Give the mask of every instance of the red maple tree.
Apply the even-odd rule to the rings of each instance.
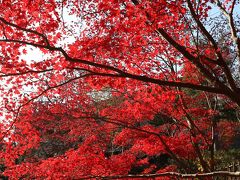
[[[235,12],[240,2],[234,0],[198,1],[186,0],[174,1],[168,0],[164,1],[116,0],[106,1],[102,0],[62,1],[14,1],[8,0],[2,2],[0,7],[1,81],[2,102],[1,107],[1,160],[4,170],[3,174],[13,179],[70,179],[77,179],[101,176],[159,173],[173,171],[188,173],[211,172],[216,169],[215,156],[217,143],[223,150],[231,145],[239,127],[239,122],[232,122],[239,117],[224,117],[223,110],[232,110],[236,114],[240,105],[239,70],[240,51],[239,20]],[[211,16],[212,8],[220,14],[216,17]],[[32,53],[31,60],[27,55]],[[213,18],[220,18],[219,22]]]

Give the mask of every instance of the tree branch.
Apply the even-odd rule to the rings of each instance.
[[[22,72],[16,73],[9,73],[5,74],[5,73],[0,74],[0,77],[5,77],[14,76],[18,76],[28,74],[38,74],[48,72],[54,70],[52,69],[47,69],[45,70],[30,70]]]
[[[236,0],[233,0],[232,7],[230,13],[227,12],[224,8],[219,0],[215,0],[216,4],[226,17],[228,20],[231,31],[232,39],[235,44],[236,44],[236,48],[237,54],[239,58],[239,62],[240,60],[240,39],[237,35],[237,31],[235,25],[233,15],[234,8],[236,4]]]
[[[21,27],[13,23],[6,21],[4,18],[0,17],[0,21],[1,21],[5,24],[16,28],[23,31],[35,34],[36,35],[42,37],[45,42],[48,47],[50,45],[48,40],[46,36],[45,35],[34,30],[29,29]]]
[[[230,177],[240,177],[240,172],[235,172],[221,171],[217,171],[215,172],[208,173],[196,174],[183,174],[175,172],[168,172],[156,174],[151,174],[133,175],[124,175],[106,176],[86,176],[79,179],[117,179],[134,178],[148,178],[165,177],[169,177],[186,178],[196,178],[213,177],[217,176]]]
[[[218,57],[218,59],[221,63],[223,67],[224,71],[230,86],[234,91],[237,89],[236,85],[229,68],[228,67],[222,55],[216,42],[212,36],[207,30],[201,22],[198,17],[194,10],[194,9],[190,0],[187,0],[187,3],[190,10],[190,12],[193,18],[197,24],[197,25],[203,33],[211,43],[213,46]],[[218,83],[219,85],[219,82]]]
[[[224,94],[229,97],[240,105],[240,98],[234,93],[226,86],[222,83],[207,70],[201,63],[182,46],[180,45],[174,40],[161,28],[157,29],[159,30],[156,30],[159,34],[163,36],[168,42],[180,52],[189,60],[197,66],[200,70],[209,79],[214,83],[216,83],[217,87],[212,87],[200,85],[189,83],[170,81],[166,81],[160,80],[145,76],[137,75],[126,72],[123,71],[117,68],[110,65],[107,65],[89,61],[87,60],[79,59],[70,57],[65,50],[61,47],[55,47],[48,44],[47,45],[37,44],[33,42],[30,42],[12,39],[0,39],[0,42],[10,42],[24,44],[34,46],[34,47],[47,49],[50,51],[56,51],[61,52],[67,61],[72,62],[79,63],[92,66],[99,68],[116,72],[118,74],[113,76],[120,77],[122,77],[134,79],[142,81],[156,84],[164,86],[177,87],[187,88],[204,91],[214,93],[220,94]],[[22,28],[20,29],[27,32],[29,31],[36,34],[39,34],[39,32],[32,30]],[[18,26],[16,25],[15,25],[11,23],[12,26]]]
[[[30,99],[17,108],[16,115],[14,119],[11,123],[8,129],[4,132],[2,137],[0,137],[0,142],[4,139],[13,127],[16,122],[17,122],[19,113],[22,107],[23,107],[29,104],[40,97],[46,93],[51,90],[65,85],[69,83],[78,79],[83,78],[89,76],[89,74],[84,74],[86,75],[79,76],[71,79],[55,86],[48,87],[48,88],[44,90],[40,93],[34,97]]]
[[[119,69],[112,66],[108,65],[101,64],[85,60],[74,58],[72,58],[60,47],[47,46],[19,40],[0,39],[0,42],[11,42],[25,44],[30,45],[35,47],[47,49],[51,51],[57,51],[61,52],[66,59],[68,61],[92,66],[97,67],[104,69],[113,71],[119,73],[117,74],[100,73],[94,72],[94,75],[102,75],[107,76],[107,74],[111,77],[120,77],[129,78],[142,81],[160,85],[164,86],[188,88],[198,90],[210,92],[212,93],[223,94],[227,95],[227,93],[222,89],[214,87],[207,86],[181,82],[171,81],[166,81],[153,78],[145,76],[131,74],[127,72],[125,72]]]

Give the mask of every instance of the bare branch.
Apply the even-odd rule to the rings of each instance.
[[[239,62],[240,60],[240,39],[237,35],[237,30],[235,26],[233,15],[234,8],[236,4],[236,0],[233,1],[232,6],[230,13],[227,12],[224,8],[219,0],[215,0],[216,4],[226,17],[228,20],[231,31],[232,39],[235,44],[236,44],[236,48],[237,54],[239,58]]]
[[[218,171],[209,173],[195,174],[182,174],[175,172],[168,172],[157,174],[151,174],[133,175],[124,175],[106,176],[87,176],[79,179],[116,179],[133,178],[148,178],[165,177],[170,177],[187,178],[194,178],[211,177],[219,176],[228,177],[240,177],[240,172],[235,172],[221,171]]]
[[[218,57],[218,59],[222,65],[226,76],[228,80],[230,87],[235,91],[237,91],[237,88],[234,80],[232,76],[231,72],[226,63],[222,55],[216,42],[212,36],[207,30],[201,22],[198,17],[194,10],[194,9],[190,0],[187,0],[188,6],[190,10],[192,16],[195,21],[200,29],[203,33],[206,36],[213,46]]]

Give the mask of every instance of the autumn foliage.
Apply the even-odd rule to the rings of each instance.
[[[0,77],[1,81],[0,128],[0,161],[2,178],[17,179],[80,179],[108,177],[116,175],[145,175],[169,172],[188,173],[207,173],[219,170],[218,163],[224,161],[223,157],[217,156],[218,152],[233,149],[239,152],[240,146],[236,139],[240,137],[239,129],[240,85],[240,36],[239,1],[219,0],[208,1],[178,0],[180,1],[162,0],[149,1],[145,0],[105,0],[57,1],[53,0],[19,1],[3,0],[0,7]],[[175,178],[163,176],[158,179],[171,179]]]

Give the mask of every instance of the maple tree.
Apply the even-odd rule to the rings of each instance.
[[[0,6],[1,82],[2,101],[1,106],[1,160],[4,167],[3,175],[15,179],[49,178],[58,179],[85,179],[91,176],[103,176],[158,173],[176,171],[185,173],[210,172],[216,170],[215,153],[217,148],[225,149],[229,148],[238,132],[239,124],[237,115],[240,104],[239,69],[240,52],[239,17],[235,12],[239,9],[239,1],[220,0],[206,1],[181,0],[176,2],[169,0],[144,1],[136,0],[115,0],[107,1],[103,0],[61,1],[48,0],[26,1],[8,1],[2,1]],[[221,110],[230,110],[234,112],[233,116],[229,117]],[[220,14],[216,17],[210,16],[213,7]],[[34,53],[31,59],[26,55]]]

